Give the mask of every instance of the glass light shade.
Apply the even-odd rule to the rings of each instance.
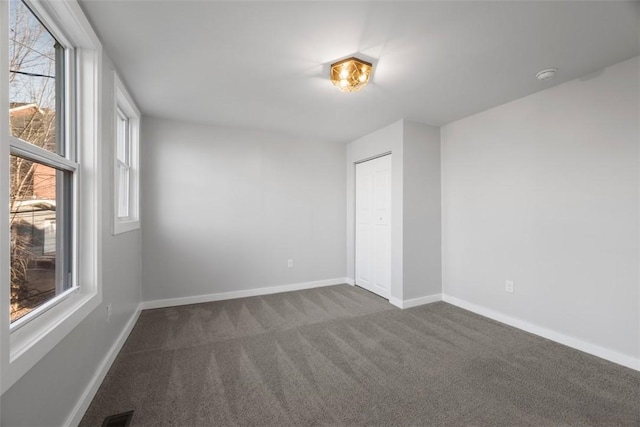
[[[331,81],[338,89],[344,92],[356,92],[362,89],[368,82],[372,68],[372,64],[353,57],[351,57],[335,63],[331,65]]]

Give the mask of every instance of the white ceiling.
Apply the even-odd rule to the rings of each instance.
[[[227,126],[272,130],[333,141],[349,141],[402,118],[442,125],[636,56],[640,51],[640,2],[487,2],[344,2],[146,1],[81,0],[81,4],[144,115]],[[375,61],[372,82],[359,93],[341,93],[328,80],[330,62],[356,53]],[[534,79],[537,71],[550,67],[560,68],[555,79],[546,83]]]

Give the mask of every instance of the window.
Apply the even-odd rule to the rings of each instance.
[[[69,134],[65,121],[70,94],[64,87],[64,75],[73,54],[59,42],[24,3],[18,0],[11,0],[10,5],[9,69],[9,91],[10,199],[9,203],[11,300],[10,307],[10,320],[12,325],[19,325],[35,315],[52,301],[62,296],[75,287],[72,253],[75,245],[72,225],[76,201],[73,196],[73,186],[78,170],[75,154],[75,145]]]
[[[139,130],[140,114],[127,91],[117,75],[114,75],[114,83],[116,95],[115,116],[114,185],[114,220],[113,233],[118,234],[139,228]]]
[[[0,263],[0,347],[1,393],[9,388],[101,303],[99,195],[98,132],[98,91],[101,75],[101,46],[76,1],[10,0],[0,6],[0,59],[0,207]]]

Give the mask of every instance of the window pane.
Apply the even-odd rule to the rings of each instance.
[[[129,188],[130,172],[129,168],[122,164],[118,164],[118,218],[125,218],[129,217]]]
[[[69,279],[70,265],[70,233],[65,230],[68,226],[64,219],[70,219],[70,195],[71,173],[54,169],[46,165],[11,155],[10,190],[11,285],[11,322],[17,320],[69,288],[71,284]]]
[[[117,126],[117,159],[128,166],[130,165],[129,156],[130,149],[129,146],[129,122],[127,117],[118,109]]]
[[[61,96],[57,97],[56,93],[61,89],[56,86],[56,62],[60,67],[64,61],[55,61],[63,54],[63,49],[34,15],[20,0],[10,0],[9,66],[10,70],[9,76],[10,124],[11,134],[16,137],[52,152],[63,154],[63,147],[58,147],[56,141],[63,139],[56,136],[58,118],[55,113],[61,105]]]

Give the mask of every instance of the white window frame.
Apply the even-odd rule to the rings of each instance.
[[[8,139],[11,154],[58,170],[72,173],[71,194],[64,194],[58,184],[65,184],[56,182],[56,209],[57,219],[66,222],[66,215],[76,219],[79,213],[77,206],[77,194],[75,190],[78,183],[78,176],[79,166],[77,162],[77,151],[74,128],[75,120],[75,88],[73,83],[75,79],[75,51],[68,39],[56,35],[55,39],[64,49],[62,60],[64,64],[56,64],[56,69],[64,66],[61,82],[55,81],[57,86],[60,82],[65,90],[63,94],[56,93],[56,97],[63,96],[62,109],[55,113],[61,116],[62,121],[56,120],[57,125],[62,125],[61,137],[56,143],[63,148],[64,156],[36,146],[28,141],[24,141],[9,134]],[[77,232],[72,222],[72,228],[64,231],[69,234],[69,239],[60,239],[70,242],[70,247],[63,245],[56,245],[63,250],[56,254],[56,265],[65,266],[65,259],[70,261],[70,276],[66,277],[67,271],[56,271],[56,286],[68,285],[68,289],[48,300],[11,324],[10,329],[12,333],[39,316],[45,311],[56,305],[69,295],[77,290],[77,257],[75,251],[78,243]],[[70,210],[68,213],[62,196],[70,197]],[[39,19],[41,14],[35,14]],[[46,25],[47,30],[52,31]]]
[[[135,230],[140,228],[140,194],[139,190],[140,174],[140,113],[128,91],[115,71],[114,73],[115,104],[113,115],[114,119],[113,128],[113,225],[113,234],[115,235]],[[118,144],[120,136],[118,130],[118,120],[121,115],[125,117],[128,123],[128,162],[123,162],[118,156]],[[128,216],[119,216],[119,205],[121,198],[120,167],[128,168],[129,179],[128,188]]]
[[[44,0],[25,0],[25,2],[52,34],[68,48],[73,50],[74,57],[69,64],[67,88],[73,91],[71,99],[75,100],[65,124],[71,138],[75,138],[77,149],[77,168],[74,192],[76,211],[73,226],[73,233],[77,238],[72,252],[73,264],[76,268],[74,287],[59,297],[52,299],[46,309],[41,309],[26,322],[17,327],[11,325],[9,312],[10,290],[10,275],[9,210],[0,208],[0,317],[0,387],[3,394],[102,303],[101,263],[101,226],[99,149],[100,145],[100,112],[99,92],[101,88],[102,50],[100,42],[76,0],[69,0],[52,2]],[[5,142],[0,145],[0,206],[9,206],[9,146],[7,142],[9,136],[8,37],[0,37],[0,135]],[[0,1],[0,32],[8,35],[9,21],[9,2]]]

